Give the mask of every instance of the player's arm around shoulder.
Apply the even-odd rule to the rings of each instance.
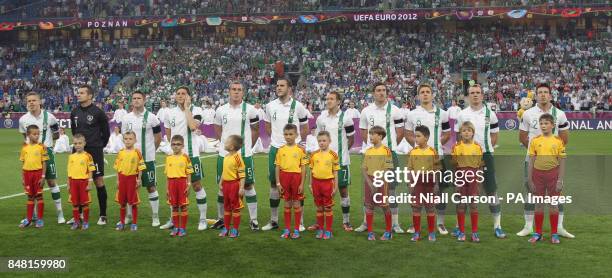
[[[25,147],[28,145],[24,142],[22,145],[20,152],[20,158],[19,156],[20,161],[24,162],[25,160],[25,154],[26,156]]]
[[[184,170],[186,174],[187,182],[188,185],[191,184],[191,174],[194,173],[193,164],[192,166],[191,160],[187,154],[182,154],[183,159],[185,162],[185,166]],[[187,189],[187,193],[189,192]]]
[[[535,186],[533,182],[533,170],[535,162],[537,156],[536,145],[536,140],[541,136],[537,136],[539,137],[533,138],[529,144],[529,148],[528,155],[529,153],[528,166],[528,170],[527,168],[528,174],[527,173],[528,181],[528,185],[531,192],[535,192]]]
[[[478,146],[479,153],[478,151],[479,159],[479,169],[484,171],[485,165],[484,159],[483,154],[484,156],[484,151],[483,146],[475,142],[473,143]]]
[[[89,180],[87,188],[87,191],[91,191],[93,188],[93,175],[96,168],[92,157],[91,154],[87,153],[85,153],[87,157],[87,165],[88,165],[87,169],[89,177],[88,180]]]
[[[306,178],[306,167],[309,163],[308,155],[303,147],[298,145],[298,146],[301,151],[300,165],[301,171],[301,182],[298,191],[301,194],[303,194],[303,189]]]
[[[384,165],[385,170],[393,170],[394,165],[393,160],[393,153],[389,147],[383,145],[383,147],[385,150],[385,167]]]
[[[338,190],[339,190],[338,186],[339,186],[339,180],[338,172],[340,168],[340,163],[341,159],[338,155],[337,153],[332,150],[330,150],[331,155],[333,160],[332,163],[333,180],[334,184],[332,194],[333,197]]]
[[[142,175],[143,171],[147,169],[144,159],[140,150],[136,149],[135,150],[136,152],[138,157],[137,180],[136,188],[138,189],[142,184]]]
[[[373,183],[368,174],[368,167],[367,162],[369,159],[370,154],[369,154],[367,150],[364,154],[361,168],[361,172],[363,180],[366,186],[367,186],[371,189],[373,189],[374,188]]]
[[[237,155],[237,164],[238,162],[237,168],[238,176],[240,180],[239,185],[239,195],[241,199],[244,195],[244,188],[246,179],[245,170],[245,165],[244,161],[240,155]]]
[[[456,169],[458,164],[458,154],[459,156],[458,149],[459,148],[458,146],[460,143],[460,141],[457,141],[453,146],[451,150],[451,163],[454,169]]]
[[[413,169],[414,171],[414,160],[415,158],[414,153],[413,155],[415,149],[413,148],[408,152],[406,160],[407,160],[406,166],[408,170],[412,171]]]
[[[117,154],[115,158],[114,165],[113,163],[113,167],[117,172],[119,171],[119,167],[122,160],[123,150],[122,148]]]
[[[40,181],[40,185],[42,186],[46,178],[47,162],[49,159],[48,153],[47,152],[47,148],[41,143],[38,144],[38,145],[41,151],[41,157],[42,173]]]
[[[433,166],[432,164],[432,169],[436,171],[440,170],[442,169],[441,160],[438,158],[440,157],[438,152],[434,148],[430,147],[431,153],[431,159]]]
[[[559,143],[558,152],[559,170],[559,174],[557,180],[556,188],[557,192],[561,192],[563,190],[564,186],[564,180],[566,164],[566,159],[567,155],[565,150],[565,146],[561,138],[559,138],[558,141],[562,143],[560,145]]]
[[[276,186],[281,194],[283,193],[283,189],[280,182],[280,168],[282,160],[282,154],[285,150],[285,146],[283,146],[278,149],[275,159],[275,174]]]

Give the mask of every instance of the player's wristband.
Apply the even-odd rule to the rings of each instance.
[[[47,176],[43,175],[40,177],[44,178]]]
[[[277,183],[276,185],[279,186],[281,186],[281,183]]]

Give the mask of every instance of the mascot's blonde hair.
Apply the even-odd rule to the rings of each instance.
[[[533,106],[533,102],[532,98],[527,97],[523,97],[520,101],[520,108],[517,112],[517,116],[519,120],[522,120],[523,113],[527,110]]]

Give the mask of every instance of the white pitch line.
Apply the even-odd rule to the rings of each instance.
[[[25,195],[25,193],[17,193],[19,194],[14,194],[0,197],[0,200],[8,199]],[[115,174],[110,174],[112,175],[107,175],[102,178],[106,178],[104,179],[114,177],[117,175]],[[218,155],[208,155],[200,157],[200,159],[205,158],[216,156]],[[61,184],[63,185],[58,185],[59,188],[62,188],[67,186],[67,184]],[[51,189],[49,187],[45,187],[43,190],[43,191],[47,191]],[[163,166],[163,164],[159,164],[161,165],[157,165],[154,167],[158,168]]]

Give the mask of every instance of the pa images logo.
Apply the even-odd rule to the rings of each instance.
[[[504,123],[506,129],[508,130],[512,130],[516,129],[517,124],[516,120],[512,119],[508,119],[505,123],[505,125]]]
[[[13,126],[13,120],[9,118],[8,118],[4,120],[4,127],[7,128],[12,128]]]

